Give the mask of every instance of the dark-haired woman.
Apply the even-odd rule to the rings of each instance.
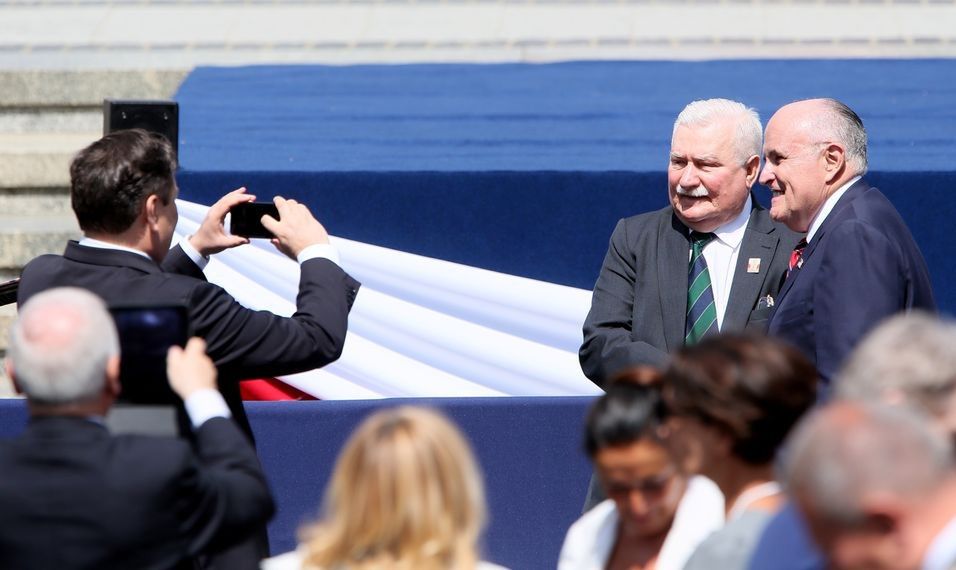
[[[568,531],[558,564],[559,570],[602,570],[609,569],[680,570],[697,544],[723,523],[723,501],[718,489],[703,477],[685,477],[661,438],[663,406],[658,388],[631,381],[617,381],[610,385],[606,393],[593,406],[587,419],[585,448],[594,463],[597,476],[608,498],[581,517]]]
[[[773,475],[773,463],[779,448],[795,423],[816,401],[817,371],[802,355],[788,346],[763,336],[719,335],[683,349],[676,354],[662,379],[669,416],[667,421],[668,443],[686,471],[706,476],[717,484],[724,496],[726,504],[726,525],[702,543],[685,566],[685,570],[732,570],[746,568],[765,525],[782,504],[784,497]]]

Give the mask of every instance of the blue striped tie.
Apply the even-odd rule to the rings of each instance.
[[[685,345],[697,344],[705,335],[718,332],[716,310],[711,281],[706,261],[702,253],[704,248],[715,236],[711,233],[691,232],[691,250],[689,274],[687,316],[685,331]]]

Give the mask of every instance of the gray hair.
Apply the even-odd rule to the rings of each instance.
[[[676,119],[673,127],[672,136],[680,126],[706,125],[720,119],[732,119],[736,121],[736,135],[734,143],[734,148],[740,163],[744,164],[754,155],[760,156],[762,143],[762,128],[759,115],[755,109],[750,108],[739,102],[727,99],[715,98],[716,99],[697,100],[690,103],[683,109]]]
[[[844,526],[852,526],[861,522],[865,516],[863,500],[875,493],[887,493],[906,500],[919,499],[930,494],[952,475],[953,461],[951,442],[937,429],[925,415],[912,407],[843,402],[834,404],[813,413],[803,420],[792,436],[783,470],[785,482],[791,495],[811,504],[815,513],[829,522]]]
[[[956,390],[956,321],[940,319],[926,312],[913,312],[889,318],[867,335],[851,354],[835,383],[836,394],[843,398],[868,401],[885,401],[901,398],[911,404],[921,407],[934,416],[944,416],[949,398]]]
[[[48,405],[57,405],[91,400],[101,392],[104,386],[107,360],[119,354],[119,340],[114,323],[102,300],[86,290],[75,288],[55,288],[36,295],[20,308],[18,318],[10,329],[9,358],[13,364],[15,380],[20,388],[32,402]]]
[[[824,105],[825,111],[815,114],[810,119],[810,127],[817,137],[825,137],[844,146],[846,162],[849,168],[854,171],[856,175],[862,175],[866,173],[868,167],[867,144],[867,135],[861,118],[850,108],[845,104],[835,99],[827,98],[818,100]]]

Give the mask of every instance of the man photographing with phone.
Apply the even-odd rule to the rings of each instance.
[[[176,161],[170,143],[160,135],[135,129],[111,133],[80,151],[71,164],[71,203],[85,237],[79,242],[69,242],[63,255],[43,255],[30,262],[22,273],[18,298],[20,306],[37,293],[53,287],[70,286],[88,289],[110,304],[180,303],[187,307],[191,335],[203,338],[219,373],[219,387],[237,423],[252,440],[252,433],[240,398],[239,379],[296,373],[324,366],[340,357],[347,332],[348,315],[360,285],[337,265],[338,259],[325,230],[304,205],[278,197],[274,200],[280,219],[264,218],[277,249],[300,263],[300,276],[295,315],[284,317],[243,307],[221,288],[206,281],[202,271],[211,255],[249,242],[247,238],[226,233],[223,220],[233,206],[256,199],[241,189],[231,192],[214,204],[196,233],[169,250],[178,217],[175,200],[178,192],[175,180]],[[247,555],[241,563],[231,559],[223,568],[256,568],[256,559]]]

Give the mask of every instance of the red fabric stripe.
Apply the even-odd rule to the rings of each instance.
[[[316,400],[317,398],[283,382],[274,378],[264,378],[245,380],[240,382],[240,391],[242,399],[246,401],[272,401],[295,400]]]

